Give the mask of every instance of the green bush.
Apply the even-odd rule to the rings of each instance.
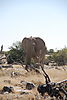
[[[8,50],[7,61],[8,63],[12,63],[16,62],[21,63],[24,61],[24,51],[21,45],[21,42],[17,42],[12,44],[14,45],[12,47],[11,45],[9,52]]]
[[[52,49],[49,50],[48,53],[49,56],[47,57],[46,62],[48,62],[48,63],[52,61],[55,61],[53,62],[57,63],[57,65],[61,66],[62,65],[66,65],[67,63],[67,48],[63,48],[62,50],[57,50],[57,52],[53,52],[55,51]]]
[[[53,58],[56,63],[60,66],[61,65],[66,65],[67,63],[67,48],[65,48],[61,50],[56,51],[58,52],[53,53]]]
[[[49,49],[51,50],[48,50],[49,55],[50,54],[54,53],[54,49]]]

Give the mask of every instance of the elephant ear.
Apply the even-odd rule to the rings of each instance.
[[[29,49],[27,48],[30,48],[30,39],[28,38],[24,38],[22,41],[22,46],[25,52]]]
[[[45,43],[41,38],[37,37],[35,39],[36,47],[35,45],[36,49],[35,48],[36,52],[36,57],[38,60],[38,62],[42,62],[44,60],[44,56],[45,56],[47,50],[46,47]]]
[[[24,38],[22,41],[22,45],[23,49],[26,43],[26,39],[28,38]]]
[[[45,53],[43,51],[47,50],[46,49],[46,47],[45,43],[41,38],[37,37],[35,38],[36,46],[36,51],[39,52],[42,50],[42,53]]]
[[[31,60],[31,48],[32,50],[31,45],[31,39],[29,38],[24,38],[22,41],[22,46],[24,50],[25,54],[25,62],[27,65],[30,64]]]

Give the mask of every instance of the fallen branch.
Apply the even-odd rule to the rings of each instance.
[[[46,80],[46,84],[39,85],[37,88],[38,92],[42,94],[40,95],[44,96],[45,93],[49,93],[47,94],[51,97],[56,97],[57,100],[60,99],[58,100],[67,100],[67,79],[60,82],[54,83],[53,81],[52,83],[48,75],[45,71],[43,67],[41,65],[41,68],[44,73],[45,74],[43,74]],[[63,94],[63,95],[62,96],[62,94]],[[64,99],[64,98],[65,98],[66,99]]]

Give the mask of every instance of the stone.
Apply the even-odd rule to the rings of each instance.
[[[32,83],[27,83],[26,85],[26,89],[31,90],[36,86]]]
[[[26,89],[31,90],[34,88],[35,88],[35,87],[34,83],[30,82],[22,81],[21,82],[25,87]]]
[[[2,92],[5,93],[5,92],[10,93],[14,91],[13,87],[9,86],[11,87],[5,86],[4,85]]]

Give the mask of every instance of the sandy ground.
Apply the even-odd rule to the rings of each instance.
[[[39,84],[43,84],[45,83],[45,79],[43,75],[35,72],[36,71],[32,71],[28,72],[22,67],[24,66],[17,65],[13,65],[13,68],[4,68],[0,69],[0,90],[2,90],[4,86],[12,86],[14,89],[13,93],[7,93],[1,94],[0,92],[0,100],[50,100],[50,98],[43,99],[45,98],[41,97],[40,97],[39,93],[37,91],[37,87]],[[67,79],[67,66],[63,66],[65,67],[65,71],[62,67],[57,68],[59,69],[55,68],[45,69],[45,70],[50,77],[53,82],[56,82],[61,81]],[[30,82],[34,83],[35,84],[35,88],[31,90],[27,90],[25,89],[25,85],[21,83],[21,81]],[[14,72],[17,73],[13,75],[12,73]],[[22,92],[25,91],[25,93]],[[40,71],[42,74],[41,70]]]

